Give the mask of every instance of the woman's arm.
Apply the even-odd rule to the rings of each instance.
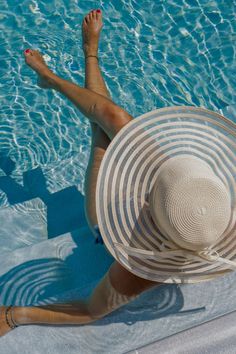
[[[19,326],[24,325],[36,324],[55,325],[71,324],[72,325],[85,324],[94,321],[91,316],[88,310],[86,302],[79,302],[68,304],[57,304],[41,306],[29,307],[13,307],[8,313],[7,317],[11,326],[15,323]],[[7,323],[6,318],[6,306],[2,306],[0,309],[0,337],[8,333],[8,332],[12,330]]]
[[[13,319],[17,325],[43,324],[48,325],[62,325],[64,324],[77,325],[90,323],[99,319],[110,313],[116,309],[126,304],[138,296],[138,294],[130,296],[120,294],[110,283],[109,270],[107,272],[98,284],[87,302],[83,301],[75,301],[65,304],[58,304],[30,307],[13,307],[12,315]],[[7,324],[5,318],[5,313],[6,307],[0,307],[0,335],[2,336],[12,329]],[[11,324],[11,317],[9,313],[8,316],[9,321]]]
[[[31,307],[13,307],[13,318],[17,324],[21,325],[36,324],[56,325],[65,324],[84,324],[92,322],[92,318],[88,310],[87,303],[84,301],[78,301],[73,303],[61,304],[60,303],[56,304],[39,306]]]

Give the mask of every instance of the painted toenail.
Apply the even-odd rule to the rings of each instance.
[[[26,49],[25,52],[27,55],[30,51],[30,49]]]
[[[100,13],[102,11],[99,9],[95,12]]]

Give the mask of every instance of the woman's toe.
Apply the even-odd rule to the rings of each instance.
[[[35,50],[35,54],[36,54],[41,58],[43,58],[42,54],[37,50]]]
[[[24,55],[27,56],[32,55],[31,50],[32,49],[27,49],[24,51]]]
[[[86,20],[88,24],[90,20],[89,13],[86,17]]]
[[[96,10],[93,10],[92,13],[92,18],[95,19],[96,19]]]
[[[31,55],[34,56],[35,56],[36,52],[35,50],[31,50]]]

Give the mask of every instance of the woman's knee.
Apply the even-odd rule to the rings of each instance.
[[[115,107],[109,107],[106,112],[109,122],[108,124],[110,124],[110,130],[112,131],[113,137],[127,124],[134,119],[131,115],[129,115],[126,111],[121,108],[117,106],[113,106]]]
[[[105,102],[101,103],[103,104],[99,104],[94,107],[96,111],[96,115],[98,115],[104,117],[104,119],[106,119],[112,122],[117,121],[127,122],[133,119],[133,117],[129,114],[125,110],[118,106],[113,102],[109,101]]]
[[[133,119],[133,118],[130,114],[120,107],[116,105],[111,105],[111,106],[106,108],[108,116],[109,116],[115,121],[129,122],[129,121]]]

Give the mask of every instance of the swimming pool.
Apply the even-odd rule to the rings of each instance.
[[[48,1],[26,1],[0,0],[0,30],[1,50],[0,83],[1,102],[0,115],[0,154],[4,159],[11,177],[17,184],[22,185],[25,172],[40,167],[46,180],[47,190],[52,193],[74,185],[84,195],[84,179],[89,156],[90,139],[90,127],[87,119],[66,99],[59,94],[38,88],[36,84],[36,74],[24,64],[23,50],[29,47],[40,50],[51,68],[58,74],[83,86],[84,82],[84,67],[81,32],[81,23],[84,15],[93,8],[101,8],[104,18],[99,54],[102,71],[114,101],[135,117],[157,108],[174,105],[194,105],[216,110],[236,104],[235,35],[236,31],[235,4],[226,0],[209,1],[203,0],[167,0],[153,1],[149,0],[75,1],[52,0]],[[45,206],[41,204],[28,204],[28,209],[10,201],[8,195],[0,189],[0,208],[12,206],[24,216],[29,212],[45,218]],[[0,177],[6,176],[6,171],[0,168]],[[12,249],[17,248],[17,239],[11,245]]]

